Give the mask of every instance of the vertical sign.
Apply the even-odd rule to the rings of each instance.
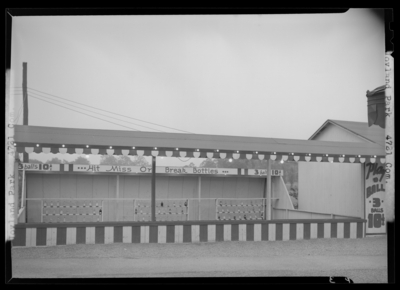
[[[6,141],[5,152],[6,156],[5,160],[6,166],[6,183],[5,187],[6,217],[6,241],[14,239],[14,221],[15,223],[14,214],[15,207],[14,204],[14,185],[15,181],[14,170],[15,155],[14,136],[14,98],[10,93],[9,84],[9,70],[7,70],[6,75],[6,123],[5,121],[6,129]]]
[[[387,222],[394,222],[394,181],[395,171],[394,156],[394,88],[393,78],[394,74],[394,63],[393,58],[390,54],[392,53],[387,51],[385,58],[385,140],[386,162],[386,200],[385,209],[387,216]]]
[[[366,234],[373,234],[386,233],[386,227],[385,204],[387,201],[385,198],[385,170],[384,165],[378,162],[373,163],[365,163],[365,193],[366,203],[365,201],[366,211],[365,210],[367,222],[366,229]]]

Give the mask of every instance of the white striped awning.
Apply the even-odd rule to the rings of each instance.
[[[44,127],[15,125],[15,141],[14,145],[19,153],[44,153],[116,155],[149,156],[190,158],[225,158],[229,159],[290,161],[317,162],[361,163],[378,162],[384,163],[385,153],[384,147],[377,144],[369,143],[331,142],[323,141],[243,137],[191,134],[163,133],[122,131]]]

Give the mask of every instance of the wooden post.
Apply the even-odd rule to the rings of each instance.
[[[28,125],[28,102],[27,83],[27,64],[25,61],[23,64],[23,79],[22,83],[23,95],[23,125]],[[29,154],[24,151],[23,153],[23,157],[22,161],[28,163],[29,161]]]
[[[267,205],[266,201],[267,195],[267,178],[264,179],[263,197],[263,208],[264,214],[263,219],[266,220],[267,218]]]
[[[116,175],[116,199],[117,197],[116,204],[116,221],[119,221],[119,212],[120,208],[119,197],[119,175]]]
[[[271,175],[271,160],[267,160],[268,169],[267,172],[267,220],[271,220],[272,214],[271,193],[272,187],[271,180],[272,182]]]
[[[201,218],[201,176],[199,176],[198,179],[198,219],[200,222]]]
[[[151,189],[151,221],[154,222],[156,221],[156,187],[155,189],[156,185],[155,178],[156,180],[156,156],[152,156],[152,170]]]

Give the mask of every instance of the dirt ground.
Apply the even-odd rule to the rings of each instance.
[[[322,239],[295,241],[233,242],[198,243],[188,244],[119,244],[97,245],[77,245],[25,248],[12,248],[12,277],[17,278],[72,278],[125,277],[129,278],[140,277],[278,277],[321,276],[342,276],[347,277],[355,283],[387,283],[387,241],[386,236],[377,236],[361,239]]]

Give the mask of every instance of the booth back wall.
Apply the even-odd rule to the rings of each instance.
[[[34,174],[27,174],[27,223],[34,223],[41,222],[41,199],[74,199],[78,198],[103,200],[103,221],[133,221],[134,209],[133,199],[151,199],[151,178],[147,176],[133,176],[121,175],[117,178],[117,175],[89,175],[67,174]],[[216,218],[215,198],[262,198],[264,193],[264,178],[230,177],[215,177],[159,176],[156,180],[156,199],[189,199],[189,220],[212,220]],[[199,205],[199,188],[201,192],[201,200]]]

